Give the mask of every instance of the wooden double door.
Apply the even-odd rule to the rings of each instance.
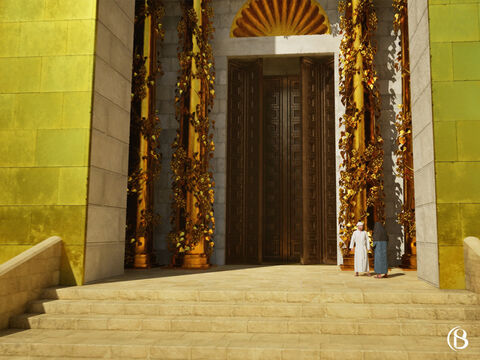
[[[230,61],[229,66],[229,80],[227,152],[227,198],[226,263],[336,263],[335,144],[333,81],[333,62],[302,58],[300,74],[285,76],[263,76],[262,60],[248,62]]]

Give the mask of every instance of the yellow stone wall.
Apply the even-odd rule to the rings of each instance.
[[[439,283],[441,288],[465,288],[465,281],[463,240],[470,236],[480,237],[480,150],[478,137],[480,133],[480,68],[478,64],[480,53],[480,0],[430,0],[429,5],[431,66],[435,161],[435,171],[438,235]]]
[[[0,264],[49,236],[57,235],[63,238],[65,244],[60,279],[60,284],[81,284],[83,280],[89,153],[93,81],[96,15],[96,0],[0,0],[0,217]]]

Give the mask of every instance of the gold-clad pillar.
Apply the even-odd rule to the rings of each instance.
[[[139,144],[139,167],[143,172],[143,185],[138,195],[137,209],[136,234],[144,234],[138,237],[135,245],[134,268],[149,268],[152,264],[152,234],[142,229],[145,220],[144,215],[151,208],[152,194],[152,187],[150,181],[146,181],[150,164],[150,159],[149,155],[150,149],[149,144],[143,133],[139,132],[140,139]],[[152,16],[148,11],[144,20],[144,38],[143,53],[146,58],[145,65],[147,80],[151,76],[154,63],[155,50],[154,37],[152,33]],[[155,91],[155,87],[147,85],[146,96],[142,99],[141,106],[141,119],[149,119],[154,113]],[[145,6],[148,7],[148,1],[145,0]]]
[[[358,114],[358,119],[357,126],[353,133],[353,148],[359,156],[363,154],[365,150],[365,127],[364,104],[363,71],[363,58],[360,50],[361,46],[362,30],[361,22],[358,24],[357,15],[361,0],[352,0],[352,19],[354,26],[354,50],[356,53],[356,71],[354,74],[353,79],[354,95],[353,93],[354,100]],[[363,220],[365,223],[366,203],[366,188],[361,188],[355,198],[355,218],[359,221]]]
[[[209,266],[205,252],[203,237],[202,239],[185,254],[183,268],[208,268]],[[190,113],[195,114],[195,118],[198,118],[198,109],[201,109],[204,104],[201,104],[201,93],[202,87],[201,80],[192,76],[190,92]],[[200,141],[199,136],[191,122],[189,122],[188,129],[188,147],[187,154],[190,159],[195,158],[198,160],[201,155],[200,148]],[[191,191],[187,191],[186,198],[187,213],[191,218],[186,220],[192,224],[196,223],[198,215],[198,208],[195,204],[196,200],[194,195]],[[199,29],[202,25],[202,0],[193,0],[193,7],[197,18]],[[192,33],[192,48],[194,53],[199,53],[199,48],[196,36]],[[192,58],[192,74],[196,74],[197,68],[195,58]],[[186,238],[188,244],[192,244],[191,238],[191,234],[187,233]]]

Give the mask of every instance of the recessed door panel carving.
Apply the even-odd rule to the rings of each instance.
[[[301,93],[299,77],[264,77],[263,156],[263,194],[264,202],[263,225],[263,260],[267,262],[298,262],[300,259],[302,243],[302,142],[301,119]]]
[[[283,85],[283,78],[266,78],[264,81],[264,97],[263,136],[263,197],[264,201],[263,226],[262,257],[264,261],[281,261],[283,254],[283,243],[284,239],[282,195],[285,186],[282,172],[283,150],[283,110],[284,106]]]
[[[301,104],[301,91],[299,77],[288,78],[288,99],[287,112],[288,146],[286,150],[288,155],[287,172],[288,185],[287,189],[286,204],[288,209],[286,221],[288,225],[288,232],[286,262],[299,262],[302,254],[302,238],[303,234],[302,223],[303,212],[302,205],[302,193],[303,189],[302,178],[302,127]]]

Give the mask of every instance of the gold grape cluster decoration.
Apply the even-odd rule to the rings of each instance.
[[[407,158],[408,145],[411,140],[412,129],[411,128],[411,114],[409,100],[409,96],[405,100],[405,94],[398,114],[396,118],[397,140],[397,145],[398,147],[396,153],[397,156],[396,169],[398,176],[403,177],[412,175],[409,170],[414,170],[412,169],[408,169]],[[407,0],[393,0],[393,6],[395,11],[394,20],[394,29],[402,35],[400,36],[404,36],[403,24],[407,17]],[[396,70],[401,72],[402,79],[406,78],[409,82],[410,75],[408,58],[402,53],[406,50],[402,46],[397,55],[395,66]],[[410,91],[404,88],[401,92]]]
[[[208,116],[212,108],[215,95],[214,87],[215,75],[213,54],[210,42],[213,37],[213,11],[210,0],[202,0],[201,5],[201,25],[199,25],[199,19],[193,7],[182,4],[183,15],[177,28],[179,39],[178,58],[180,67],[175,96],[176,115],[179,125],[175,139],[172,145],[173,151],[171,164],[173,197],[171,222],[173,229],[169,235],[169,248],[175,254],[187,252],[193,248],[201,241],[205,241],[206,246],[205,253],[210,256],[214,246],[213,235],[215,228],[215,220],[213,215],[214,187],[213,174],[210,170],[210,160],[213,156],[215,148],[211,131],[215,122]],[[199,103],[196,107],[195,111],[191,112],[190,106],[192,87],[192,82],[196,79],[200,80]],[[199,141],[199,151],[189,155],[188,150],[190,141]],[[189,209],[188,202],[188,196],[192,196],[194,209]],[[196,39],[198,51],[193,48],[191,39]],[[195,136],[191,136],[192,128]]]
[[[157,61],[154,49],[150,49],[150,54],[144,54],[143,37],[145,31],[150,31],[144,26],[147,16],[151,17],[151,36],[154,42],[163,42],[165,34],[161,20],[166,12],[162,0],[148,0],[144,2],[137,2],[135,10],[135,29],[136,37],[134,43],[134,55],[132,68],[131,119],[131,132],[143,138],[147,142],[148,154],[141,158],[147,161],[147,167],[142,167],[139,161],[141,156],[138,148],[131,147],[132,152],[130,162],[133,158],[133,167],[130,166],[127,188],[127,199],[136,206],[130,207],[127,219],[126,244],[125,263],[131,266],[135,253],[135,244],[139,238],[150,236],[153,228],[159,221],[159,215],[153,211],[151,204],[142,209],[139,219],[134,212],[142,201],[142,194],[146,190],[151,198],[154,180],[159,175],[161,163],[160,142],[159,136],[161,131],[159,118],[154,108],[154,102],[150,101],[148,116],[142,116],[142,101],[147,97],[147,89],[154,93],[157,77],[163,74],[160,62]],[[148,72],[145,65],[149,56],[151,65]]]
[[[395,67],[397,71],[401,71],[402,81],[402,103],[398,112],[395,125],[397,130],[396,171],[398,176],[404,179],[404,193],[408,193],[402,204],[402,209],[398,216],[398,221],[403,227],[408,239],[414,239],[416,234],[415,223],[415,212],[413,192],[414,190],[414,174],[412,152],[412,121],[410,91],[410,67],[408,49],[408,30],[407,26],[408,16],[407,0],[393,0],[394,13],[394,19],[393,23],[395,31],[401,35],[401,48],[397,55]]]
[[[375,120],[379,116],[380,102],[380,97],[377,85],[377,75],[374,64],[376,49],[372,39],[377,27],[377,18],[372,0],[360,0],[354,9],[352,2],[339,2],[341,32],[343,36],[340,46],[340,62],[339,67],[340,83],[339,90],[342,103],[345,107],[345,114],[340,118],[341,136],[339,142],[339,146],[342,162],[340,173],[339,191],[340,205],[339,221],[341,245],[344,255],[348,254],[348,244],[357,222],[369,216],[372,210],[376,221],[384,222],[383,148],[383,140]],[[362,79],[364,107],[360,109],[354,98],[355,87],[354,76],[359,70],[357,66],[357,56],[360,52],[363,70]],[[360,126],[364,126],[369,135],[365,140],[365,150],[359,151],[355,146],[355,133]],[[366,204],[357,204],[357,195],[362,192],[366,192]],[[357,33],[356,28],[361,28],[360,46],[355,45]],[[355,210],[361,208],[360,214]],[[364,118],[365,122],[360,121]]]

